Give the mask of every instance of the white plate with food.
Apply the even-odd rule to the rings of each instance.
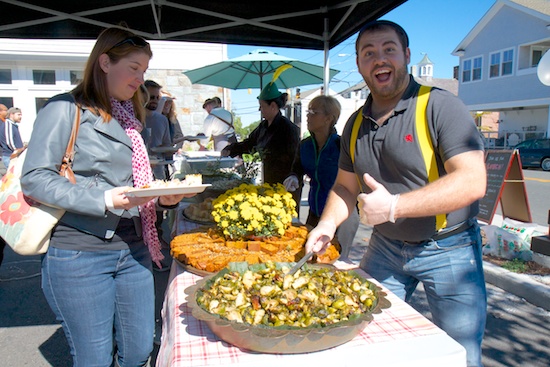
[[[127,193],[128,196],[141,197],[151,197],[167,195],[175,195],[188,194],[201,193],[205,191],[207,187],[211,187],[211,184],[200,184],[202,185],[185,186],[157,187],[144,188],[134,189],[129,190]]]

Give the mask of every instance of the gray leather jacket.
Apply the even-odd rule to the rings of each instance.
[[[121,210],[107,211],[104,198],[104,192],[118,186],[133,186],[132,163],[132,143],[124,130],[116,120],[106,122],[86,108],[81,109],[80,126],[75,146],[75,154],[73,167],[77,184],[73,184],[58,173],[70,136],[76,111],[74,99],[69,93],[53,97],[38,113],[30,140],[21,178],[23,193],[34,200],[53,207],[60,208],[66,211],[60,222],[85,232],[104,238],[112,238],[121,216],[134,218],[137,233],[142,234],[137,206],[126,212]]]

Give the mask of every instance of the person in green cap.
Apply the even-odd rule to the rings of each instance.
[[[279,91],[275,82],[273,81],[264,87],[260,95],[258,96],[262,120],[259,126],[251,132],[248,138],[241,142],[233,143],[222,150],[222,156],[229,156],[233,157],[252,152],[259,152],[262,158],[263,166],[264,182],[272,184],[282,183],[290,173],[293,160],[300,141],[300,129],[286,117],[282,115],[281,110],[286,104],[288,99],[288,94]],[[300,202],[301,189],[292,193],[298,206]]]

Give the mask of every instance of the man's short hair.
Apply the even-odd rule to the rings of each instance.
[[[21,113],[21,109],[16,107],[12,107],[8,109],[7,114],[9,116],[11,116],[11,114],[20,113]]]
[[[394,30],[398,36],[401,42],[404,51],[409,45],[409,39],[407,34],[405,30],[401,26],[394,22],[386,20],[376,20],[367,23],[361,28],[358,34],[356,41],[356,52],[358,52],[359,41],[364,32],[372,30],[379,30],[389,28]]]
[[[144,83],[145,87],[149,88],[149,87],[153,88],[157,88],[160,89],[163,87],[156,82],[152,80],[146,80]]]
[[[213,97],[206,100],[205,101],[202,107],[204,108],[202,109],[206,108],[207,105],[214,104],[217,106],[215,107],[220,107],[222,106],[222,102],[220,98],[218,97]]]

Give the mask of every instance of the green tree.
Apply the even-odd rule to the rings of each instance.
[[[259,125],[261,121],[259,120],[249,125],[244,127],[242,126],[242,122],[240,116],[236,116],[234,113],[234,125],[236,133],[238,136],[240,141],[241,141],[247,138],[251,131],[252,131]]]

